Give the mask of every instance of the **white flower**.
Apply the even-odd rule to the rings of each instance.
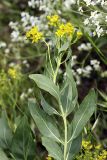
[[[35,0],[32,0],[28,1],[28,6],[34,8],[36,7],[37,3],[37,1]]]
[[[88,18],[87,17],[84,21],[84,25],[88,25],[90,22]]]
[[[10,21],[9,23],[9,27],[11,27],[11,29],[18,30],[18,22],[16,22]]]
[[[11,33],[11,37],[13,42],[17,42],[19,39],[19,31],[15,31],[15,30]]]
[[[79,7],[78,11],[79,11],[83,13],[83,8],[81,7]]]
[[[101,67],[100,66],[100,62],[98,60],[94,59],[95,60],[91,60],[90,63],[96,71],[99,71]]]
[[[71,63],[71,67],[72,67],[76,64],[77,60],[77,57],[78,56],[74,55],[72,57]]]
[[[3,51],[7,54],[11,51],[9,50],[11,49],[7,48]]]
[[[81,68],[79,68],[76,70],[79,75],[81,75],[83,73],[83,69]]]
[[[0,44],[0,48],[5,48],[6,47],[6,43],[1,41]]]
[[[28,90],[28,94],[31,94],[33,92],[33,88],[29,88]]]
[[[26,99],[24,98],[27,98],[27,94],[23,92],[20,96],[20,98],[22,101]]]
[[[103,33],[104,32],[103,28],[102,28],[98,25],[96,29],[96,32],[99,38]]]
[[[76,0],[65,0],[64,2],[64,6],[68,9],[70,9],[71,5],[72,5],[76,4]]]
[[[87,51],[88,51],[92,49],[92,47],[90,43],[85,43],[87,44],[83,43],[79,46],[78,45],[78,50],[80,51],[84,51],[82,50]]]

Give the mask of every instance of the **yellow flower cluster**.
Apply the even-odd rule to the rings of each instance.
[[[13,79],[16,79],[17,77],[17,70],[14,68],[9,68],[8,71],[9,76]]]
[[[107,151],[105,150],[103,150],[101,154],[98,156],[97,160],[106,160],[107,158]]]
[[[83,140],[82,142],[82,146],[84,149],[91,150],[93,147],[90,141],[87,141]]]
[[[38,31],[38,27],[36,26],[35,26],[29,30],[26,34],[26,36],[27,38],[32,40],[32,43],[36,43],[43,38],[43,33]]]
[[[72,36],[73,35],[75,30],[73,25],[70,23],[62,24],[64,23],[60,24],[58,30],[57,28],[56,35],[59,37],[68,36]]]
[[[57,26],[60,19],[58,15],[54,15],[52,16],[47,16],[48,21],[49,20],[48,24],[52,26]]]

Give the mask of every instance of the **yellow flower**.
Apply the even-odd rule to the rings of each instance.
[[[83,140],[82,142],[82,146],[83,148],[88,150],[92,149],[93,146],[92,145],[90,141],[87,141]]]
[[[49,21],[49,23],[48,24],[52,26],[57,26],[59,21],[59,16],[58,15],[54,15],[52,16],[47,16],[47,18]]]
[[[97,150],[101,149],[101,145],[99,145],[101,144],[97,145],[96,144],[95,149],[99,149]]]
[[[68,23],[64,24],[60,24],[58,30],[57,28],[56,35],[59,37],[68,36],[72,36],[73,35],[75,30],[73,25],[71,23]]]
[[[9,68],[8,73],[11,78],[16,79],[17,77],[17,70],[14,68]]]
[[[103,150],[101,154],[98,156],[97,160],[106,160],[107,158],[107,151],[105,150]]]
[[[83,35],[81,31],[77,31],[77,37],[79,40],[82,36]]]
[[[26,36],[27,38],[32,40],[32,43],[35,43],[36,41],[36,43],[43,38],[43,33],[38,31],[38,30],[37,26],[35,26],[29,30],[26,34]]]
[[[52,157],[49,156],[45,159],[49,160],[52,160]]]

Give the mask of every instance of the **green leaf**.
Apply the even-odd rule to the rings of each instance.
[[[65,51],[68,49],[70,44],[68,43],[70,42],[68,42],[64,43],[61,47],[60,49],[59,47],[58,53]]]
[[[48,92],[53,96],[59,101],[59,91],[58,87],[54,84],[52,80],[51,80],[47,77],[43,75],[39,74],[33,74],[29,76],[32,80],[33,79],[39,88],[44,90]]]
[[[67,158],[67,160],[72,160],[79,151],[80,151],[82,139],[82,134],[80,134],[77,138],[72,141],[70,141],[68,149]]]
[[[41,110],[39,106],[36,105],[38,104],[34,102],[36,101],[30,100],[29,101],[29,109],[33,119],[34,119],[34,121],[39,129],[42,135],[46,137],[50,137],[50,138],[55,140],[56,141],[60,142],[61,144],[60,135],[54,119],[47,114]]]
[[[10,149],[11,141],[12,141],[12,137],[13,137],[11,129],[9,127],[7,117],[6,112],[3,111],[2,113],[2,117],[0,119],[0,129],[1,127],[0,132],[0,147],[4,149]]]
[[[41,94],[41,104],[45,112],[49,115],[54,115],[52,114],[61,115],[55,110],[57,109],[54,109],[51,105],[47,103],[43,96]]]
[[[46,148],[50,156],[56,159],[57,160],[62,160],[63,158],[63,153],[60,146],[54,141],[53,141],[49,138],[43,137],[42,139],[42,143]]]
[[[0,148],[0,160],[9,160],[3,150]]]
[[[16,159],[25,160],[33,160],[35,156],[35,143],[32,136],[31,130],[28,123],[27,117],[24,116],[21,121],[16,130],[13,138],[11,149],[11,151],[13,155]]]
[[[67,69],[67,76],[66,83],[62,91],[61,92],[61,100],[64,111],[68,116],[71,112],[72,112],[76,105],[77,101],[77,91],[75,81],[74,81],[72,73],[70,69],[68,67]]]
[[[79,135],[82,131],[84,127],[94,112],[96,107],[96,95],[94,90],[92,89],[84,99],[76,113],[75,112],[74,118],[72,124],[73,122],[73,133],[71,139],[74,139],[79,136]]]
[[[68,67],[66,67],[66,69],[67,77],[70,82],[69,82],[72,88],[72,100],[76,99],[74,98],[77,97],[78,97],[78,95],[75,81],[74,80],[72,72],[70,68]]]

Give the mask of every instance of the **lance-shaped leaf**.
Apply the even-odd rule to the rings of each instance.
[[[74,139],[79,136],[79,135],[82,131],[84,127],[94,112],[96,107],[96,95],[94,90],[92,89],[84,99],[76,113],[75,112],[74,118],[72,122],[73,124],[72,123],[73,127],[73,132],[71,137],[69,141],[73,139]]]
[[[70,43],[68,42],[65,43],[61,46],[62,47],[58,49],[58,53],[65,51],[69,48]]]
[[[50,156],[56,159],[57,160],[62,160],[63,158],[63,153],[61,147],[60,148],[59,144],[56,143],[56,142],[49,138],[43,137],[42,139],[42,143],[46,148]]]
[[[72,160],[79,151],[80,151],[82,139],[82,134],[80,134],[77,138],[72,141],[70,141],[70,143],[68,145],[68,149],[67,156],[66,160]]]
[[[39,88],[44,90],[48,92],[53,96],[59,101],[59,91],[58,87],[54,84],[52,80],[51,80],[47,77],[43,75],[39,74],[33,74],[29,76],[30,78],[34,80]]]
[[[70,69],[68,67],[67,70],[67,77],[66,82],[63,89],[61,91],[61,99],[62,105],[64,109],[64,112],[68,115],[72,112],[76,105],[77,101],[77,91],[75,81],[74,81],[72,73]]]
[[[70,84],[72,88],[72,100],[76,99],[74,98],[78,96],[76,85],[75,81],[74,80],[72,72],[70,68],[68,67],[66,67],[66,69],[67,77],[70,82]]]
[[[9,160],[3,150],[0,148],[0,160]]]
[[[50,104],[49,105],[47,101],[46,103],[46,101],[42,95],[41,96],[41,104],[44,110],[47,114],[51,115],[55,114],[60,116],[60,115],[55,108],[53,108]]]
[[[25,160],[25,159],[29,160],[33,160],[35,156],[35,147],[36,149],[35,143],[32,136],[31,130],[29,126],[27,118],[24,116],[21,121],[16,130],[12,141],[11,151],[13,155],[16,159]]]
[[[9,149],[11,144],[12,138],[13,137],[12,132],[8,124],[8,120],[7,117],[6,112],[3,111],[2,113],[2,117],[0,119],[0,147],[4,149]]]
[[[54,120],[54,119],[47,114],[41,110],[39,106],[37,106],[37,102],[36,104],[34,100],[29,100],[29,109],[32,116],[36,124],[42,135],[46,137],[50,137],[51,139],[55,139],[54,140],[62,143],[60,139],[60,135],[58,129]]]

